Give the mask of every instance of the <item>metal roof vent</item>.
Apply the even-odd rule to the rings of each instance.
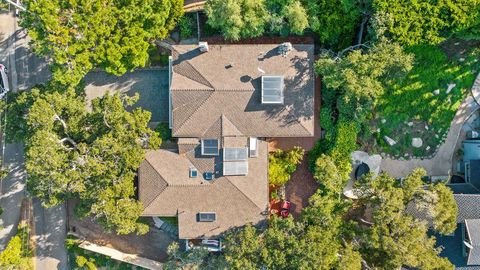
[[[189,177],[192,178],[196,178],[198,175],[198,170],[196,169],[197,168],[191,167],[189,171]]]
[[[199,50],[203,53],[204,53],[209,51],[208,42],[199,42],[198,47],[199,45]]]
[[[289,42],[285,42],[281,44],[280,44],[278,48],[278,53],[285,57],[287,56],[289,52],[293,50],[293,47],[291,43]]]

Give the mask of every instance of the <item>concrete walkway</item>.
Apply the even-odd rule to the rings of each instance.
[[[472,93],[467,96],[460,106],[452,122],[444,144],[442,144],[435,155],[432,159],[424,159],[396,160],[388,158],[382,160],[380,169],[394,177],[403,177],[409,174],[414,168],[422,167],[426,169],[428,175],[435,176],[445,176],[450,174],[452,167],[452,162],[455,148],[464,123],[476,110],[480,109],[480,103],[475,100],[476,99],[480,101],[480,73],[476,79],[472,88]]]

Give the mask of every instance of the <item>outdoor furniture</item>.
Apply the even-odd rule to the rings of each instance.
[[[285,200],[286,201],[282,201],[280,206],[281,210],[280,213],[281,217],[286,218],[288,217],[290,210],[291,204],[290,202]]]

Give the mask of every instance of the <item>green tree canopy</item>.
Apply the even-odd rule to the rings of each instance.
[[[404,52],[403,48],[399,44],[383,40],[364,51],[360,50],[347,51],[343,51],[334,58],[325,53],[316,63],[316,70],[322,77],[322,81],[328,89],[339,91],[350,99],[374,98],[384,92],[384,82],[390,79],[403,76],[412,68],[413,62],[413,56]]]
[[[326,45],[338,48],[344,48],[352,44],[355,33],[355,29],[360,21],[360,11],[355,0],[302,0],[303,3],[307,10],[310,26],[315,33],[319,35],[320,41]]]
[[[298,34],[302,34],[307,27],[309,26],[307,13],[300,0],[267,0],[266,3],[267,9],[270,14],[269,26],[269,31],[275,33],[280,33],[281,35]]]
[[[368,227],[363,235],[364,249],[363,256],[370,266],[385,269],[395,269],[404,266],[421,269],[453,269],[453,265],[445,258],[438,256],[441,250],[435,247],[435,238],[428,235],[428,220],[415,218],[408,209],[426,201],[420,198],[431,196],[430,192],[434,192],[438,201],[432,201],[428,202],[432,208],[437,209],[432,203],[442,203],[442,209],[449,208],[456,209],[455,201],[449,199],[453,197],[452,192],[443,184],[436,184],[446,189],[437,187],[427,190],[421,179],[425,174],[424,169],[416,169],[412,174],[402,181],[397,180],[385,174],[381,174],[377,177],[365,177],[356,183],[359,190],[359,196],[364,205],[372,209],[372,225]],[[456,221],[456,215],[449,215],[440,217],[436,215],[434,224],[443,224],[432,228],[442,233],[451,233],[455,229]],[[455,226],[447,228],[451,223]]]
[[[268,14],[263,0],[208,0],[205,6],[205,11],[208,17],[207,23],[213,28],[220,29],[223,35],[226,39],[237,40],[241,38],[257,37],[262,35],[265,29],[266,22],[268,21]]]
[[[303,160],[304,152],[304,148],[296,147],[288,151],[284,151],[280,149],[278,149],[272,153],[269,154],[269,170],[268,168],[269,176],[269,180],[270,184],[276,186],[280,186],[286,184],[290,179],[291,174],[297,169],[297,165]]]
[[[478,0],[410,0],[400,0],[396,1],[386,0],[373,0],[373,7],[375,12],[373,25],[376,31],[381,35],[385,34],[397,41],[407,45],[426,43],[431,43],[436,44],[449,37],[452,33],[469,28],[478,23],[478,19],[480,8],[480,1]]]
[[[33,89],[31,93],[23,92],[17,102],[11,105],[13,112],[22,112],[9,118],[15,126],[25,126],[26,130],[18,134],[26,143],[26,166],[28,174],[27,182],[29,191],[40,199],[45,207],[57,205],[69,198],[80,199],[75,212],[81,216],[92,215],[109,230],[114,229],[119,235],[136,231],[140,233],[146,232],[147,226],[136,221],[143,210],[141,203],[135,200],[134,179],[138,168],[144,157],[146,149],[159,147],[161,141],[157,134],[147,127],[151,114],[138,108],[126,111],[139,97],[128,97],[117,94],[107,94],[100,98],[93,100],[90,111],[83,97],[77,95],[73,89],[69,89],[64,92]],[[18,125],[17,121],[24,121],[25,124]]]
[[[148,59],[148,47],[154,40],[166,38],[169,31],[173,29],[183,13],[183,0],[131,0],[125,1],[119,0],[75,1],[26,0],[22,2],[28,11],[21,13],[21,24],[27,31],[32,40],[31,44],[35,52],[46,57],[52,65],[53,76],[54,80],[63,84],[77,84],[87,72],[96,67],[104,68],[107,72],[117,75],[121,75],[128,71],[145,65]]]

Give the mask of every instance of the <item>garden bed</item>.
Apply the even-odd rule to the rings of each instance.
[[[460,104],[469,92],[475,77],[480,68],[480,63],[477,59],[480,55],[480,50],[476,49],[457,54],[453,53],[453,49],[446,54],[440,47],[432,46],[416,46],[405,49],[416,56],[414,67],[404,79],[392,81],[387,84],[386,93],[378,98],[375,106],[375,110],[371,115],[371,120],[363,130],[365,131],[360,138],[363,150],[373,153],[380,153],[394,158],[431,157],[436,151],[439,145],[444,141],[452,120]],[[412,140],[416,137],[423,139],[423,145],[419,148],[412,147]],[[385,135],[395,140],[397,144],[390,146],[383,140]],[[447,94],[447,88],[449,84],[457,85]],[[454,58],[448,58],[454,55],[458,56]]]

